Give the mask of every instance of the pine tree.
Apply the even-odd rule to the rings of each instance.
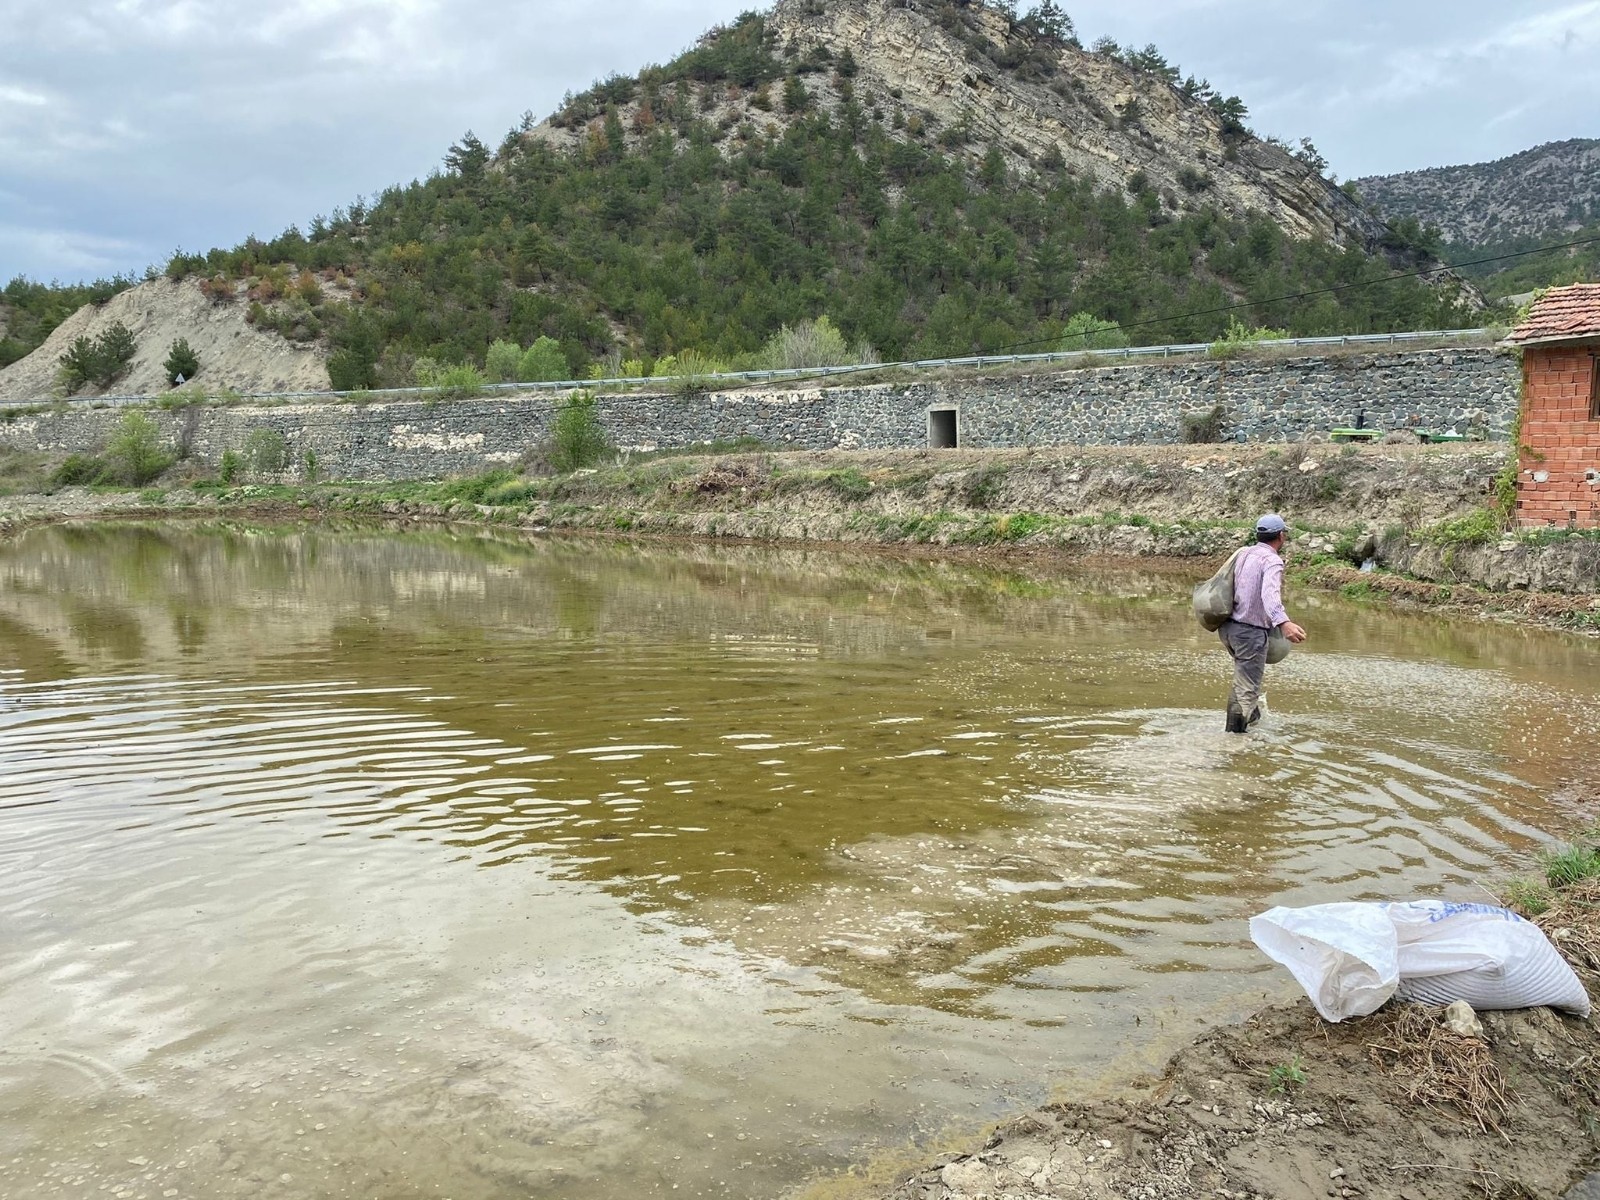
[[[458,143],[451,146],[445,158],[445,164],[451,172],[465,179],[475,179],[481,177],[490,159],[490,152],[483,142],[469,129]]]
[[[796,114],[804,112],[810,107],[811,98],[807,89],[798,74],[790,74],[786,80],[783,95],[784,111],[789,114]]]
[[[200,369],[199,357],[189,344],[185,338],[179,338],[172,343],[167,357],[163,365],[170,385],[175,386],[181,382],[193,379]]]

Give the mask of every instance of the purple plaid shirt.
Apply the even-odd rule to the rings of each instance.
[[[1278,627],[1289,620],[1281,599],[1282,581],[1284,568],[1282,558],[1272,547],[1259,543],[1244,550],[1235,562],[1235,601],[1232,617],[1234,621],[1260,627]]]

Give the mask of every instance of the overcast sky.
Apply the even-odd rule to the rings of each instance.
[[[528,109],[544,118],[568,90],[675,55],[711,24],[733,18],[747,0],[0,0],[0,278],[79,279],[163,263],[172,250],[236,244],[251,233],[267,237],[353,199],[426,174],[468,127],[494,146]],[[1086,44],[1103,35],[1140,45],[1151,41],[1182,67],[1245,99],[1258,133],[1312,138],[1341,178],[1497,158],[1543,142],[1600,134],[1600,0],[1071,0],[1066,4]]]

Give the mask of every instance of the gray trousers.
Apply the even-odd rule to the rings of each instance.
[[[1218,635],[1234,661],[1235,669],[1227,710],[1231,714],[1240,714],[1247,722],[1255,715],[1260,701],[1267,662],[1267,650],[1271,630],[1230,620],[1221,627]]]

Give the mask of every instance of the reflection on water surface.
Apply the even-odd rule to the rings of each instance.
[[[816,553],[329,531],[66,527],[37,531],[0,552],[0,1191],[20,1195],[602,1197],[646,1192],[775,1197],[817,1172],[1041,1100],[1051,1080],[1092,1081],[1160,1058],[1206,1020],[1288,991],[1246,944],[1242,918],[1269,904],[1441,892],[1466,895],[1553,822],[1547,786],[1599,733],[1593,645],[1549,635],[1439,624],[1302,599],[1316,642],[1271,675],[1268,730],[1243,742],[1219,734],[1224,658],[1187,618],[1183,581],[1153,576],[1029,578],[951,563],[908,564]]]

